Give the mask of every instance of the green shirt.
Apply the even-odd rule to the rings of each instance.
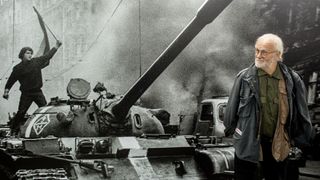
[[[260,135],[272,138],[274,134],[275,131],[278,118],[279,104],[279,80],[283,78],[279,65],[278,64],[275,71],[271,76],[261,69],[258,69],[259,84],[259,88],[261,105],[261,124]]]

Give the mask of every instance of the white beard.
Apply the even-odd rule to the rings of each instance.
[[[263,61],[255,60],[255,66],[258,68],[265,70],[271,68],[271,67],[273,63],[277,63],[277,61],[276,60],[270,61]]]

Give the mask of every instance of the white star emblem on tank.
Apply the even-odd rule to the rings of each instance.
[[[39,135],[50,122],[49,115],[47,115],[49,114],[45,115],[36,120],[33,126],[34,132],[35,130],[36,135]]]

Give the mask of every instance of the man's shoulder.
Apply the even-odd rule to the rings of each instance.
[[[244,68],[246,69],[242,69],[236,76],[237,77],[243,76],[249,69],[250,68]]]
[[[291,75],[292,78],[297,79],[302,79],[301,75],[296,71],[290,67],[289,67],[285,65],[283,65]]]
[[[16,64],[13,68],[13,70],[17,70],[21,68],[22,68],[23,65],[21,61],[20,63]]]
[[[292,77],[295,81],[300,80],[302,80],[302,76],[296,71],[290,68],[290,72]]]

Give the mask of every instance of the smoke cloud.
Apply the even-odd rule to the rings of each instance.
[[[144,102],[146,102],[146,106],[154,106],[166,107],[175,116],[180,113],[191,113],[196,111],[198,103],[204,99],[219,95],[228,95],[233,83],[235,75],[242,69],[246,67],[253,62],[254,51],[253,50],[254,40],[264,26],[260,21],[254,10],[255,6],[255,1],[249,0],[244,1],[234,1],[218,17],[215,21],[202,30],[199,34],[179,56],[171,66],[167,70],[146,93],[143,97]],[[196,13],[196,8],[193,7],[189,6],[173,10],[178,14],[185,14],[185,16],[178,16],[180,17],[177,21],[174,15],[170,16],[170,12],[159,17],[153,17],[154,21],[158,22],[164,19],[169,19],[175,22],[174,27],[183,27]],[[170,7],[175,7],[180,6],[178,2],[171,1]],[[164,8],[171,8],[162,4]],[[161,27],[165,31],[167,26]],[[191,10],[186,13],[186,9]],[[181,20],[181,17],[185,18]]]

